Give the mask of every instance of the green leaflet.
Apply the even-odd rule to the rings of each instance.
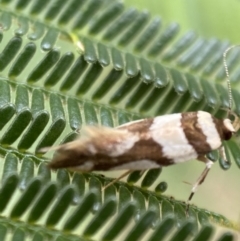
[[[140,11],[135,8],[126,8],[123,3],[118,1],[94,0],[81,1],[3,0],[1,4],[0,21],[2,31],[0,33],[0,117],[0,149],[3,159],[1,163],[3,171],[1,182],[0,201],[1,218],[0,223],[0,237],[2,241],[10,231],[12,240],[23,240],[27,238],[38,240],[93,240],[100,230],[102,240],[112,240],[124,234],[125,240],[138,240],[150,231],[149,241],[158,240],[172,232],[172,241],[194,236],[198,240],[210,240],[214,227],[207,224],[213,222],[233,229],[233,224],[222,216],[193,207],[190,208],[190,219],[186,220],[184,214],[185,204],[161,195],[166,189],[167,183],[159,181],[160,171],[151,170],[142,176],[135,172],[128,177],[128,184],[140,183],[142,189],[119,182],[102,192],[102,185],[111,179],[92,174],[73,174],[61,169],[55,174],[46,167],[45,162],[51,155],[43,156],[37,152],[39,148],[55,145],[75,139],[83,124],[99,124],[112,127],[141,118],[174,112],[181,112],[191,110],[208,110],[221,117],[226,114],[218,108],[228,106],[224,69],[222,63],[222,54],[230,43],[213,38],[206,39],[199,37],[192,31],[182,33],[177,23],[166,24],[160,17],[154,17],[146,11]],[[237,81],[240,72],[236,69],[240,52],[236,50],[231,52],[228,57],[229,68],[234,81],[233,94],[236,112],[240,114],[239,87]],[[239,146],[232,141],[227,143],[230,157],[239,165]],[[218,240],[231,240],[233,234],[225,233]],[[131,232],[125,233],[127,223],[135,223]],[[84,53],[78,48],[78,40],[84,47]],[[219,161],[223,169],[230,168]],[[155,184],[155,192],[148,191]]]
[[[156,193],[133,186],[126,185],[122,182],[118,182],[104,190],[101,190],[110,179],[103,176],[91,173],[87,174],[72,174],[63,169],[49,175],[49,168],[44,170],[43,163],[37,166],[32,159],[26,156],[23,160],[19,160],[14,154],[7,154],[5,159],[2,179],[3,181],[0,191],[0,212],[6,214],[0,218],[0,235],[5,235],[10,232],[14,235],[21,235],[20,241],[27,237],[38,236],[48,237],[48,240],[54,240],[59,236],[63,236],[67,232],[72,235],[65,240],[74,240],[79,237],[92,239],[98,232],[102,232],[100,240],[114,240],[117,236],[126,235],[127,240],[136,240],[146,234],[150,235],[150,240],[161,239],[167,235],[171,234],[174,240],[180,237],[196,235],[201,237],[203,235],[211,237],[214,223],[226,227],[235,228],[227,219],[220,215],[192,206],[191,205],[188,219],[185,215],[185,203],[174,200]],[[128,230],[126,234],[124,229],[129,222],[135,222],[133,229]],[[112,222],[107,222],[110,218]],[[40,222],[43,226],[38,226]],[[208,229],[205,228],[208,223]]]

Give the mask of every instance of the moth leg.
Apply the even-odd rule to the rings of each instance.
[[[228,161],[227,159],[224,146],[221,146],[219,149],[219,154],[223,160],[227,163],[230,163],[229,159]]]
[[[205,162],[206,166],[204,170],[199,177],[195,183],[192,188],[191,193],[187,201],[186,214],[187,215],[188,215],[189,205],[190,205],[189,203],[197,190],[198,186],[202,184],[204,181],[207,175],[213,164],[213,162],[205,157],[206,156],[200,156],[202,157],[198,157],[198,160]]]
[[[132,172],[132,170],[127,170],[129,171],[125,172],[117,178],[112,181],[102,188],[102,190],[106,190],[105,189],[113,184],[126,176]]]

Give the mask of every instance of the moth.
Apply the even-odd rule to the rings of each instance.
[[[220,156],[226,161],[226,155],[222,142],[230,139],[240,128],[240,122],[238,116],[231,111],[231,103],[228,112],[234,116],[233,122],[229,119],[217,119],[209,113],[204,111],[178,113],[160,116],[130,122],[116,128],[112,128],[95,126],[87,126],[82,129],[81,134],[76,140],[53,148],[58,151],[48,166],[53,169],[66,168],[86,172],[93,171],[124,170],[128,170],[127,175],[130,171],[153,169],[180,163],[195,159],[204,163],[206,167],[192,188],[191,193],[188,199],[188,203],[192,198],[198,187],[205,179],[213,163],[205,155],[214,150],[218,150]],[[229,87],[229,102],[232,103],[231,90]],[[226,63],[225,58],[226,54],[232,47],[224,52],[225,67]],[[230,83],[227,68],[226,69],[228,83]]]

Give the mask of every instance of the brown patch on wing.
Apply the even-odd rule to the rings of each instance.
[[[199,155],[205,154],[211,151],[211,148],[209,144],[207,143],[207,139],[202,130],[198,124],[198,120],[197,113],[199,112],[188,112],[186,113],[182,113],[181,125],[185,134],[186,137],[190,145],[192,145],[192,146]]]
[[[126,129],[131,132],[134,133],[138,133],[141,139],[137,142],[135,144],[130,150],[120,157],[122,162],[126,163],[129,162],[141,160],[149,160],[155,162],[160,165],[165,166],[173,164],[173,160],[166,157],[165,158],[162,148],[162,146],[154,141],[149,133],[150,128],[154,122],[154,118],[149,118],[131,123],[118,127],[118,129]],[[120,162],[119,165],[121,164]]]
[[[134,160],[150,160],[159,164],[163,166],[165,166],[173,164],[172,160],[166,157],[164,157],[162,149],[162,147],[151,138],[148,138],[146,135],[146,138],[142,137],[124,156],[128,156],[129,157],[129,161]]]
[[[115,129],[122,130],[127,130],[131,132],[147,133],[152,124],[154,119],[152,118],[145,118],[147,119],[143,119],[138,121],[134,121],[120,126]]]
[[[167,158],[168,157],[163,157],[162,149],[161,146],[151,139],[142,139],[135,143],[135,144],[132,148],[123,154],[116,157],[111,157],[105,154],[100,154],[98,153],[94,155],[87,155],[78,151],[77,149],[61,151],[61,149],[54,158],[54,159],[49,165],[49,167],[54,169],[61,168],[72,168],[80,166],[89,161],[93,162],[93,167],[86,171],[97,170],[108,170],[121,165],[136,161],[143,160],[149,160],[158,164],[165,166],[173,164],[172,160]],[[139,170],[138,169],[137,165],[135,170]]]

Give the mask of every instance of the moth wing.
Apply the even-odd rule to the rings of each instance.
[[[139,170],[163,166],[194,159],[198,156],[192,145],[189,142],[185,135],[185,130],[195,133],[197,129],[195,123],[196,115],[193,111],[193,114],[187,114],[187,118],[184,122],[186,126],[182,126],[182,114],[173,114],[135,121],[120,126],[116,128],[101,127],[95,126],[86,126],[81,132],[81,136],[75,141],[59,146],[57,153],[50,165],[51,168],[74,167],[84,171],[96,170],[123,169]]]

